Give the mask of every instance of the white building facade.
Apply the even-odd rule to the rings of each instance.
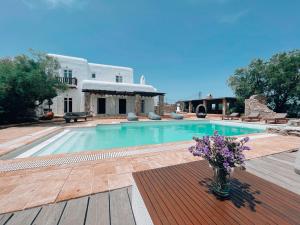
[[[144,76],[142,76],[139,84],[134,84],[133,70],[132,68],[90,63],[86,59],[53,54],[47,54],[57,59],[60,64],[60,70],[58,79],[62,82],[67,84],[68,89],[57,96],[52,101],[51,109],[55,115],[61,116],[68,112],[89,112],[94,116],[112,116],[125,115],[130,112],[134,112],[138,115],[145,115],[150,112],[154,112],[155,104],[155,97],[158,96],[158,103],[157,112],[162,115],[163,113],[163,101],[164,93],[160,93],[152,85],[146,85]]]

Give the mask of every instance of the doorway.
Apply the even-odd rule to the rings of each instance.
[[[119,99],[119,114],[126,114],[126,99]]]
[[[105,114],[106,112],[106,99],[104,98],[98,98],[97,110],[97,114]]]

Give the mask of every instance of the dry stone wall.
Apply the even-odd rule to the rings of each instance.
[[[266,99],[264,96],[260,95],[254,95],[247,99],[245,101],[245,115],[247,116],[251,113],[255,112],[259,112],[261,118],[269,118],[275,115],[276,113],[270,109],[268,107],[266,104]]]

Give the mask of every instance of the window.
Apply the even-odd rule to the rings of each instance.
[[[212,105],[212,110],[216,110],[216,104],[212,104],[211,107]]]
[[[72,112],[72,98],[64,98],[64,113],[71,112]]]
[[[145,100],[141,100],[141,113],[145,113]]]
[[[69,70],[65,69],[64,72],[64,77],[67,78],[72,78],[72,70]]]
[[[223,104],[222,103],[218,105],[218,110],[222,110],[223,108]]]
[[[65,69],[64,72],[64,83],[67,83],[72,84],[72,70]]]
[[[94,73],[92,73],[92,78],[96,78],[96,74]]]
[[[116,77],[116,82],[118,83],[122,83],[123,81],[123,77],[118,75]]]

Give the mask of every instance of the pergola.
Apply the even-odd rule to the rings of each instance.
[[[183,109],[185,112],[194,113],[197,106],[201,104],[202,105],[206,108],[206,112],[209,114],[221,114],[226,115],[233,104],[234,105],[236,102],[236,98],[234,97],[223,97],[219,98],[210,98],[200,99],[181,101],[181,102],[183,105]]]

